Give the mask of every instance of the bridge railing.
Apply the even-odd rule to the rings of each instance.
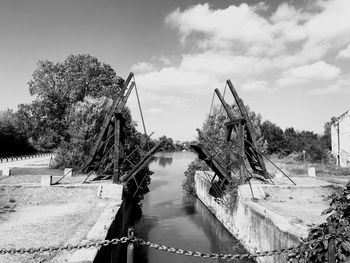
[[[9,162],[23,160],[27,159],[31,159],[40,157],[49,156],[53,154],[52,152],[48,152],[46,153],[41,153],[26,155],[11,156],[7,157],[1,157],[0,159],[0,163],[4,163]]]

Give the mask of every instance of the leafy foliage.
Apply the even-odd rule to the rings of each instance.
[[[236,198],[238,185],[244,182],[238,176],[238,149],[236,145],[231,145],[230,152],[230,160],[227,159],[226,150],[227,152],[226,135],[226,128],[224,124],[227,118],[226,113],[218,108],[214,108],[212,115],[207,117],[203,125],[202,129],[197,129],[198,136],[197,141],[209,150],[214,150],[216,158],[220,160],[223,165],[227,166],[229,170],[233,172],[233,176],[231,184],[227,186],[226,192],[229,197],[229,205],[234,203]],[[188,169],[185,173],[185,178],[183,182],[183,187],[188,194],[195,194],[194,183],[194,175],[196,170],[211,170],[202,160],[197,159],[189,165]],[[251,111],[247,107],[249,118],[256,132],[258,140],[258,143],[262,143],[262,138],[260,130],[261,116]],[[238,117],[240,116],[237,107],[232,107],[234,114]],[[237,135],[233,133],[233,141]]]
[[[164,135],[160,137],[159,138],[155,143],[158,143],[160,141],[165,141],[165,143],[163,149],[165,151],[172,152],[176,150],[173,139]]]
[[[303,161],[303,156],[302,152],[305,151],[306,153],[306,161],[313,162],[331,162],[330,151],[330,122],[325,123],[325,130],[323,135],[319,135],[314,133],[310,131],[295,131],[294,128],[287,128],[283,131],[280,127],[270,121],[266,120],[261,125],[261,129],[264,140],[266,140],[267,144],[267,154],[278,154],[282,157],[295,153],[298,153],[298,159]]]
[[[335,193],[330,197],[331,200],[329,208],[322,213],[325,214],[329,214],[325,223],[319,225],[311,229],[307,238],[301,242],[300,247],[296,252],[289,255],[289,262],[327,262],[328,258],[328,248],[330,237],[335,240],[336,253],[335,253],[337,262],[343,262],[346,260],[350,260],[350,181],[343,191]]]
[[[0,111],[0,157],[6,157],[10,156],[28,154],[36,152],[36,150],[32,147],[27,138],[26,134],[20,132],[19,128],[20,122],[18,121],[17,114],[10,110]]]
[[[84,101],[79,102],[72,107],[67,117],[67,124],[68,128],[67,131],[70,139],[61,142],[58,148],[56,159],[58,166],[80,168],[86,159],[94,143],[96,137],[104,120],[105,115],[112,104],[111,100],[104,98],[98,98],[86,97]]]
[[[184,179],[182,183],[182,186],[184,190],[187,195],[191,195],[195,196],[196,195],[195,186],[194,176],[196,171],[208,171],[209,169],[209,167],[203,162],[197,158],[192,162],[190,163],[187,169],[184,174],[185,175]]]
[[[274,153],[278,153],[283,146],[284,143],[283,130],[275,124],[267,120],[263,122],[260,126],[262,135],[267,142],[268,142],[267,153],[270,154]]]
[[[115,98],[122,82],[121,78],[117,77],[115,72],[109,65],[103,64],[96,58],[89,55],[71,55],[63,62],[54,63],[50,61],[39,61],[36,68],[32,74],[32,78],[29,82],[29,90],[31,95],[35,96],[35,100],[30,104],[20,105],[18,113],[20,119],[23,124],[21,127],[38,147],[51,149],[57,147],[61,142],[69,140],[69,135],[67,132],[69,128],[68,117],[73,106],[79,102],[84,101],[85,97],[100,98],[102,97]]]

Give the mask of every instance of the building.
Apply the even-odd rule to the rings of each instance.
[[[332,154],[336,157],[337,161],[337,165],[343,167],[350,167],[350,110],[343,114],[334,121],[331,126],[331,136],[332,150]]]

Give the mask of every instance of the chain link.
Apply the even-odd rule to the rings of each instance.
[[[181,249],[169,246],[167,246],[147,241],[139,238],[136,238],[129,241],[158,250],[176,254],[181,255],[197,257],[205,258],[220,259],[246,259],[260,257],[270,256],[282,254],[291,252],[299,248],[299,246],[297,246],[275,250],[258,252],[254,253],[236,254],[226,254],[210,253],[206,253],[195,251]]]
[[[9,248],[11,249],[0,248],[0,255],[9,254],[24,254],[26,253],[31,254],[38,253],[59,251],[66,250],[70,251],[70,250],[94,247],[99,247],[119,244],[124,243],[130,243],[130,242],[145,246],[162,251],[182,255],[196,257],[218,259],[226,259],[230,260],[235,259],[247,259],[251,258],[271,256],[290,253],[300,248],[303,245],[294,246],[287,248],[251,253],[237,254],[229,254],[209,253],[205,253],[196,251],[186,250],[164,245],[159,244],[144,240],[140,238],[134,237],[132,234],[130,237],[126,237],[116,238],[109,240],[89,241],[83,244],[69,244],[60,246],[56,246],[21,248]],[[317,241],[325,240],[330,238],[330,235],[326,235],[318,238]]]
[[[70,244],[59,246],[53,246],[41,247],[33,248],[35,247],[25,248],[18,248],[20,249],[14,248],[7,249],[5,248],[0,248],[0,255],[9,254],[22,254],[26,253],[30,254],[37,253],[50,252],[66,250],[71,251],[69,250],[77,249],[106,246],[111,245],[115,245],[121,243],[127,243],[132,239],[127,237],[123,237],[121,238],[117,238],[109,240],[94,241],[90,241],[84,244]]]

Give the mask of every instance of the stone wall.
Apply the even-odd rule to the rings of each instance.
[[[350,114],[348,110],[347,112],[340,116],[337,121],[332,124],[331,129],[332,150],[332,154],[336,157],[341,167],[350,167]]]
[[[307,229],[297,227],[290,224],[288,219],[267,210],[247,197],[250,191],[248,186],[244,185],[240,187],[238,199],[237,203],[233,211],[231,211],[215,201],[213,196],[209,195],[210,182],[203,174],[203,172],[197,171],[195,175],[196,191],[198,197],[203,203],[216,217],[226,228],[230,232],[241,242],[248,251],[252,252],[279,249],[289,247],[299,243],[301,236],[306,236]],[[286,262],[285,256],[276,256],[262,257],[258,258],[258,262],[271,263]]]

